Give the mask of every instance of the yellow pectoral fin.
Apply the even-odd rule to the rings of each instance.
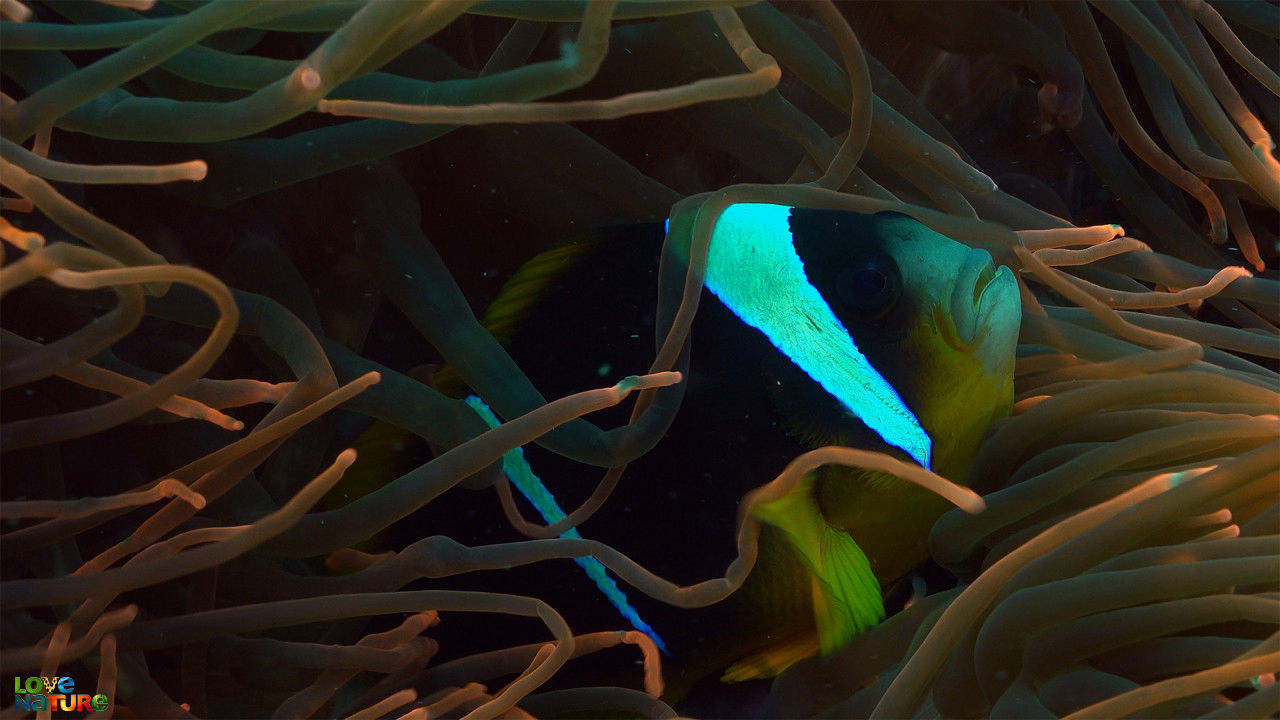
[[[880,586],[871,569],[869,560],[848,533],[825,524],[821,567],[813,572],[813,601],[820,648],[824,656],[841,648],[858,633],[880,622],[885,616]]]
[[[800,482],[794,490],[778,500],[758,506],[752,510],[759,519],[780,529],[802,559],[812,576],[813,607],[819,648],[824,655],[841,648],[857,633],[876,624],[885,617],[880,585],[871,569],[869,560],[848,533],[829,524],[823,516],[813,492],[814,479],[810,475]]]

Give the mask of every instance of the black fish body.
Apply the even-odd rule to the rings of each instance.
[[[985,252],[970,250],[901,215],[761,207],[774,219],[771,232],[789,237],[747,237],[748,243],[779,242],[824,307],[799,313],[787,306],[770,315],[768,302],[796,303],[783,287],[765,289],[765,315],[744,306],[732,283],[759,280],[749,272],[714,253],[693,329],[685,402],[657,448],[631,464],[608,502],[579,528],[582,536],[607,543],[664,578],[683,586],[723,575],[733,557],[737,505],[744,494],[775,477],[797,455],[815,446],[837,444],[887,452],[909,461],[923,459],[936,471],[960,482],[989,420],[1009,411],[1018,310],[1016,287],[1007,270],[997,271]],[[806,655],[831,649],[883,617],[880,586],[898,579],[927,557],[927,529],[948,504],[899,479],[847,468],[822,468],[785,499],[756,513],[763,521],[758,562],[743,588],[725,601],[701,610],[674,609],[624,586],[630,602],[668,646],[664,672],[672,695],[737,661],[726,678],[767,677]],[[532,259],[509,281],[483,320],[545,397],[559,397],[647,372],[654,356],[658,261],[663,251],[664,227],[656,224],[624,226],[584,236]],[[855,349],[928,444],[925,457],[910,438],[883,436],[885,421],[863,422],[863,398],[839,398],[830,369],[787,354],[798,346],[787,334],[797,323],[810,323],[796,337],[815,337],[823,322]],[[577,633],[625,626],[576,565],[560,562],[511,575],[536,579],[536,594],[562,610]],[[531,467],[567,512],[586,499],[603,474],[531,445],[524,452]],[[602,428],[626,424],[630,410],[625,404],[589,418]],[[711,242],[725,249],[735,240],[722,219]],[[816,355],[846,363],[850,352],[820,348]],[[443,390],[459,384],[446,369],[438,380]],[[740,233],[765,232],[738,219]],[[748,246],[742,264],[760,261]]]

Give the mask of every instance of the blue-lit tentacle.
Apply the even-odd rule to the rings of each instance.
[[[725,208],[714,228],[708,251],[705,285],[745,323],[762,331],[773,345],[889,444],[901,448],[925,468],[931,466],[931,438],[891,384],[871,364],[855,345],[852,338],[821,294],[809,281],[791,235],[789,206],[741,202]]]
[[[503,455],[503,472],[521,494],[530,502],[548,525],[562,520],[566,516],[551,493],[533,471],[525,458],[521,447],[516,447]],[[651,638],[658,649],[667,655],[666,645],[653,628],[644,621],[630,604],[615,580],[609,575],[606,567],[592,556],[574,558],[610,602],[633,627]],[[466,397],[465,402],[477,412],[491,429],[502,423],[485,402],[476,395]],[[580,539],[580,534],[572,528],[559,536],[563,538]]]

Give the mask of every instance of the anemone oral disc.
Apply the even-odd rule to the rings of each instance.
[[[759,203],[742,203],[728,206],[717,221],[709,244],[705,285],[745,323],[763,332],[774,346],[889,444],[901,448],[926,469],[931,462],[931,438],[894,388],[869,362],[818,290],[810,282],[792,239],[789,221],[791,207]]]

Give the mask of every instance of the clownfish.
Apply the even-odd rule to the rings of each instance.
[[[984,251],[963,245],[902,214],[809,209],[762,203],[739,203],[726,208],[711,230],[701,302],[693,325],[685,399],[673,424],[654,450],[632,463],[608,503],[578,529],[582,535],[608,543],[661,576],[683,585],[722,575],[732,557],[737,500],[772,478],[798,453],[827,444],[887,452],[963,484],[980,441],[992,421],[1012,411],[1014,357],[1022,309],[1015,277]],[[744,586],[726,601],[702,610],[677,610],[622,588],[590,557],[579,561],[617,610],[595,611],[590,621],[616,628],[618,611],[669,654],[667,682],[674,693],[712,672],[729,681],[772,676],[809,654],[832,652],[885,617],[884,590],[927,559],[927,534],[948,502],[895,476],[830,465],[812,473],[784,498],[752,510],[763,523],[757,562]],[[689,222],[670,221],[609,229],[585,235],[533,258],[510,278],[482,320],[545,397],[558,397],[647,371],[654,355],[659,256],[687,264]],[[506,455],[504,471],[548,523],[582,500],[601,474],[533,446]],[[571,588],[573,605],[587,606],[583,572],[544,576],[549,595]],[[459,396],[470,394],[447,366],[436,375],[436,387]],[[615,408],[591,419],[604,428],[625,423],[627,408]],[[499,422],[479,397],[467,400],[492,425]],[[577,632],[600,628],[575,625],[573,610],[560,606]]]

